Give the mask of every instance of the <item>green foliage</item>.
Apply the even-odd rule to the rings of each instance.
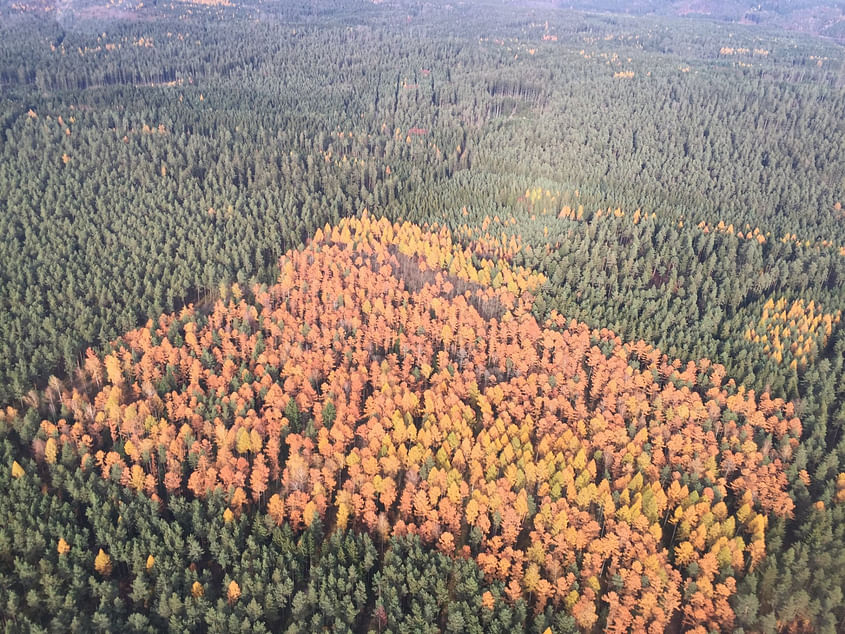
[[[739,627],[763,631],[797,620],[824,632],[842,628],[845,585],[843,504],[835,502],[835,478],[845,470],[845,328],[839,326],[806,368],[778,363],[744,334],[770,298],[814,300],[828,311],[845,309],[845,199],[843,51],[819,40],[741,26],[653,17],[637,19],[490,3],[466,5],[304,1],[220,7],[150,5],[125,11],[80,5],[48,20],[6,6],[0,10],[0,402],[10,403],[54,374],[74,381],[86,346],[101,347],[127,329],[187,303],[205,304],[275,277],[280,254],[306,241],[316,228],[365,209],[397,219],[478,227],[486,216],[515,220],[490,230],[520,237],[525,246],[514,259],[547,275],[534,309],[541,317],[551,311],[657,345],[672,357],[712,359],[740,384],[794,400],[805,430],[790,476],[796,518],[773,525],[763,565],[746,577],[733,602]],[[33,409],[3,430],[0,463],[0,609],[8,629],[93,631],[126,626],[139,631],[341,630],[570,631],[574,624],[559,612],[528,616],[522,603],[512,604],[467,561],[425,551],[411,538],[392,540],[381,553],[365,537],[339,532],[324,540],[317,524],[300,537],[251,511],[226,524],[223,501],[170,500],[166,509],[93,473],[74,469],[69,454],[50,466],[32,459],[39,412]],[[792,13],[761,5],[753,18],[776,25]],[[101,547],[112,559],[111,577],[95,572],[93,559]],[[528,203],[524,193],[534,187],[555,194],[555,203]],[[286,414],[294,428],[314,429],[291,401]],[[42,400],[39,414],[59,419],[64,403]],[[478,599],[487,588],[497,598],[495,610],[480,609]],[[165,395],[175,379],[169,372],[153,388]],[[27,476],[12,479],[6,467],[16,459]],[[720,222],[735,225],[734,233],[700,229]],[[564,206],[584,213],[579,220],[558,217]],[[765,243],[736,236],[758,227]],[[226,599],[231,580],[241,587],[238,601]],[[322,421],[329,427],[336,411],[326,402]],[[624,218],[595,211],[608,207],[626,212]],[[750,52],[723,55],[723,46]],[[71,548],[59,555],[59,538]]]
[[[7,520],[0,529],[0,609],[14,630],[112,631],[126,622],[139,631],[273,631],[308,632],[325,629],[354,632],[378,627],[378,606],[385,606],[387,627],[414,629],[441,619],[446,631],[505,631],[526,626],[525,604],[509,605],[501,599],[492,613],[480,611],[480,596],[489,589],[500,597],[500,584],[488,584],[472,560],[454,559],[423,549],[417,537],[393,539],[381,553],[368,536],[339,531],[324,539],[318,519],[301,535],[295,536],[288,526],[277,527],[262,513],[251,513],[226,523],[222,494],[202,501],[171,497],[166,510],[158,503],[103,478],[97,473],[20,459],[24,446],[33,440],[4,425],[0,434],[0,464],[20,460],[27,475],[13,479],[8,468],[0,470],[0,512]],[[107,577],[94,570],[94,558],[100,548],[110,555],[113,572]],[[242,592],[235,602],[227,600],[227,588],[234,579]],[[65,554],[57,548],[61,538],[70,547]],[[201,585],[202,595],[193,592],[195,582]],[[396,611],[398,605],[408,605],[409,612]]]
[[[450,558],[438,552],[429,552],[422,547],[418,539],[403,537],[391,541],[380,572],[376,574],[373,584],[377,595],[374,615],[377,622],[381,619],[381,627],[394,631],[437,632],[508,632],[525,630],[527,620],[526,607],[522,599],[513,605],[502,599],[503,589],[501,582],[488,586],[477,566],[471,560]],[[481,601],[484,591],[490,591],[498,599],[492,610],[482,607]]]

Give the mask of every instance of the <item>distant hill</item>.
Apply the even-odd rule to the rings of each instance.
[[[649,14],[683,16],[703,16],[737,23],[766,25],[828,37],[845,45],[845,0],[820,1],[816,0],[774,0],[767,2],[752,2],[748,0],[632,0],[628,2],[620,2],[616,0],[560,0],[556,6],[585,10],[605,11],[635,15]]]
[[[515,4],[634,15],[695,16],[743,24],[756,24],[827,37],[845,46],[845,0],[772,0],[768,2],[754,2],[748,0],[512,0]],[[136,10],[146,5],[156,5],[156,0],[145,2],[138,0],[103,1],[99,0],[0,0],[0,10],[7,9],[58,16],[60,21],[71,16],[77,18],[124,19],[137,17]],[[233,5],[254,5],[252,0],[237,2],[230,0],[177,0],[178,3],[231,6]],[[421,3],[398,0],[399,5],[417,6]]]

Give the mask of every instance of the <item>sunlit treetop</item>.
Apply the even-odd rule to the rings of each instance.
[[[318,517],[331,526],[369,531],[380,538],[411,533],[449,555],[473,557],[488,578],[502,580],[505,595],[485,597],[485,604],[525,597],[538,611],[550,604],[572,615],[581,628],[592,628],[606,603],[608,629],[666,628],[678,610],[687,624],[726,630],[735,622],[730,603],[738,579],[764,558],[767,514],[791,515],[785,473],[802,429],[791,404],[738,387],[710,360],[682,363],[641,342],[625,343],[608,330],[595,330],[555,313],[542,325],[531,314],[532,294],[544,279],[507,261],[473,258],[475,245],[459,246],[447,229],[394,224],[367,215],[319,230],[307,246],[282,257],[278,282],[271,287],[230,287],[214,306],[202,312],[191,306],[126,334],[103,357],[88,351],[85,384],[63,385],[55,380],[41,398],[54,404],[55,417],[43,421],[34,447],[39,458],[54,463],[57,452],[72,451],[83,470],[93,469],[165,504],[172,495],[203,497],[220,488],[229,499],[228,522],[254,505],[264,508],[277,523],[301,530]],[[233,585],[227,598],[237,602],[240,590]]]

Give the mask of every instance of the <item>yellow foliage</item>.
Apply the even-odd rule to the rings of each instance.
[[[675,548],[675,564],[681,566],[685,565],[691,561],[695,555],[695,550],[689,541],[685,541]]]
[[[108,576],[111,571],[111,560],[109,555],[101,548],[95,558],[94,564],[95,570],[104,576]]]
[[[142,468],[136,464],[132,466],[130,473],[130,484],[135,490],[140,491],[144,488],[146,475]]]
[[[50,464],[55,464],[57,459],[57,444],[54,438],[51,437],[46,441],[44,453],[46,462]]]
[[[229,602],[232,603],[236,602],[241,596],[241,591],[240,587],[236,581],[232,580],[229,584],[227,590],[227,597]]]
[[[239,453],[244,454],[249,452],[252,448],[251,444],[250,433],[243,427],[239,427],[236,438],[236,448]]]
[[[312,499],[305,506],[303,510],[303,519],[306,526],[310,526],[314,519],[317,510],[316,505]]]
[[[263,445],[261,437],[255,428],[250,431],[250,448],[253,453],[259,453],[262,449]]]
[[[775,301],[771,297],[764,305],[761,317],[756,325],[746,331],[745,338],[762,346],[764,350],[779,363],[786,362],[794,370],[803,367],[825,346],[832,330],[832,324],[841,321],[841,310],[834,313],[824,313],[821,307],[811,300],[806,304],[800,297],[787,307],[787,300],[782,297]]]
[[[540,580],[539,567],[536,563],[531,563],[528,567],[524,575],[523,582],[523,587],[529,592],[533,592],[536,588]]]
[[[114,354],[110,354],[105,357],[105,365],[109,382],[113,385],[120,385],[123,381],[123,374],[119,359]]]

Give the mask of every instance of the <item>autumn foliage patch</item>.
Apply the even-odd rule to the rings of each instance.
[[[834,327],[841,321],[841,311],[826,313],[812,301],[805,304],[802,299],[795,300],[788,308],[786,299],[782,297],[776,301],[770,299],[765,303],[759,322],[745,333],[746,339],[762,346],[765,352],[779,363],[788,363],[794,369],[805,366],[825,347]]]
[[[539,611],[551,602],[589,630],[606,610],[609,631],[666,627],[679,609],[687,626],[728,629],[735,619],[729,602],[739,578],[764,558],[767,514],[791,514],[784,473],[802,430],[790,403],[749,392],[725,379],[723,368],[706,360],[684,364],[643,343],[624,343],[610,331],[597,331],[555,314],[543,325],[530,314],[532,292],[545,280],[502,259],[494,263],[455,243],[447,230],[393,224],[364,215],[321,230],[306,248],[284,255],[278,284],[244,293],[237,286],[206,313],[189,308],[126,334],[104,358],[88,353],[88,384],[54,390],[71,417],[42,423],[39,454],[49,462],[65,449],[75,451],[83,469],[95,469],[163,502],[171,495],[203,496],[222,488],[235,515],[256,504],[299,531],[318,515],[330,526],[364,529],[381,538],[412,532],[449,555],[474,558],[487,577],[503,580],[506,596],[484,595],[485,604],[525,597]],[[229,601],[239,598],[237,585],[229,588]]]

